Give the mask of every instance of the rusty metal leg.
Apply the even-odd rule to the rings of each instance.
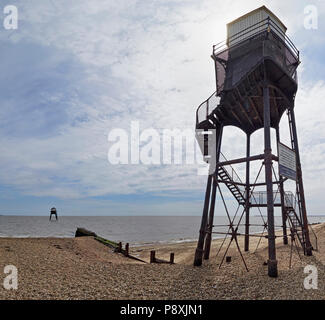
[[[194,266],[201,266],[202,264],[203,251],[204,243],[206,232],[206,230],[208,215],[209,206],[211,189],[212,179],[213,175],[209,175],[206,188],[205,199],[204,207],[201,222],[201,226],[200,228],[199,237],[195,254],[194,262]]]
[[[282,220],[283,238],[283,243],[284,245],[288,245],[287,227],[286,223],[287,219],[287,212],[285,208],[285,197],[284,190],[283,179],[284,178],[280,177],[280,187],[279,185],[280,191],[281,202]]]
[[[268,253],[269,257],[268,262],[268,275],[271,277],[277,277],[278,273],[277,268],[276,252],[275,243],[274,220],[274,204],[273,195],[272,172],[272,160],[271,139],[270,124],[271,126],[270,115],[270,110],[269,87],[264,83],[263,90],[264,114],[264,143],[265,147],[264,154],[265,172],[265,176],[267,191],[267,207],[268,229]]]
[[[293,107],[288,110],[290,111],[289,112],[291,117],[291,126],[293,137],[294,144],[294,148],[296,153],[297,173],[297,181],[299,188],[299,193],[302,211],[303,225],[306,244],[306,255],[311,256],[312,254],[312,247],[310,241],[309,233],[307,216],[305,198],[304,193],[304,189],[302,177],[302,173],[301,166],[299,150],[297,133],[295,120],[295,116]]]
[[[286,223],[287,217],[285,205],[285,200],[284,185],[283,178],[280,174],[280,171],[279,174],[279,185],[281,204],[282,219],[283,237],[283,244],[286,245],[288,244],[287,227]],[[278,144],[280,141],[279,125],[276,128],[276,135],[277,147],[278,149]],[[278,156],[279,154],[279,149],[278,151]]]
[[[207,233],[206,238],[204,252],[204,259],[209,259],[210,251],[211,247],[212,233],[213,223],[214,217],[215,203],[217,187],[217,182],[215,178],[213,180],[212,194],[210,207],[209,218],[207,229]]]
[[[250,210],[250,164],[249,159],[246,163],[246,198],[245,209],[246,213],[245,230],[245,240],[244,249],[245,251],[249,251],[249,232],[250,216],[249,218]],[[246,154],[246,155],[248,159],[250,155],[250,136],[251,135],[247,134]]]
[[[210,206],[209,219],[207,228],[207,232],[204,251],[204,259],[209,259],[211,246],[212,237],[212,233],[214,217],[215,205],[217,186],[218,182],[217,181],[219,167],[215,166],[215,172],[213,182],[212,197]],[[217,128],[216,135],[217,139],[216,144],[216,157],[215,159],[216,163],[219,162],[220,156],[221,145],[223,129],[223,126],[220,126],[218,130]]]
[[[293,232],[291,229],[291,236],[290,234],[291,241],[290,252],[289,265],[289,269],[291,269],[292,256],[293,248],[293,236],[292,232]]]

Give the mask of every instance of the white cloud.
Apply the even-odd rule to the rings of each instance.
[[[106,158],[108,148],[107,137],[108,131],[115,127],[128,128],[132,120],[139,120],[142,128],[194,128],[196,106],[214,91],[214,69],[210,56],[213,44],[223,40],[226,34],[225,24],[250,10],[262,5],[265,1],[187,1],[151,1],[70,1],[31,0],[18,3],[21,27],[7,39],[8,34],[0,33],[1,41],[8,41],[46,47],[54,52],[61,52],[77,61],[83,70],[81,82],[74,79],[75,92],[70,96],[71,102],[65,109],[66,117],[69,121],[59,128],[57,132],[49,136],[35,135],[28,137],[1,137],[0,151],[2,155],[0,163],[6,170],[0,173],[1,183],[16,186],[23,194],[39,196],[54,196],[62,198],[79,198],[112,194],[153,193],[172,196],[176,192],[193,192],[198,195],[205,189],[205,178],[196,176],[196,166],[110,166]],[[321,106],[325,93],[324,83],[308,82],[304,79],[301,83],[297,100],[297,117],[306,187],[309,200],[319,196],[321,184],[315,182],[312,169],[318,167],[318,176],[323,176],[322,161],[324,157],[324,132]],[[266,1],[267,5],[286,22],[290,35],[295,35],[303,26],[303,4],[297,6],[297,1]],[[233,146],[235,140],[242,146],[242,139],[235,131],[224,138],[225,152],[230,155],[246,151],[244,146],[234,152],[229,146]],[[46,97],[47,101],[62,101],[59,90]],[[88,88],[84,96],[93,91],[88,99],[81,95],[84,88]],[[26,78],[25,88],[31,85]],[[88,121],[77,121],[78,117]]]

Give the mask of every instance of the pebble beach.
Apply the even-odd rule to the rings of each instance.
[[[279,274],[278,278],[268,278],[267,267],[264,263],[267,259],[267,239],[263,238],[256,250],[259,238],[251,238],[250,252],[242,252],[249,271],[247,273],[240,255],[233,243],[226,255],[231,256],[231,262],[220,264],[226,246],[215,256],[222,240],[218,239],[213,241],[210,259],[205,261],[201,267],[193,267],[193,260],[196,242],[161,245],[148,245],[141,247],[130,247],[130,254],[147,262],[145,263],[128,258],[97,241],[92,237],[70,238],[0,238],[0,271],[7,265],[15,265],[18,270],[18,290],[7,290],[1,285],[6,274],[2,273],[0,280],[0,299],[20,299],[24,300],[35,299],[49,300],[58,299],[64,300],[79,299],[163,299],[218,299],[324,299],[325,280],[325,223],[313,226],[317,236],[319,249],[312,257],[306,257],[300,252],[300,259],[295,247],[292,253],[292,267],[289,269],[290,245],[283,245],[281,236],[277,238],[277,255]],[[305,274],[304,269],[306,265],[315,265],[318,271],[318,289],[304,289]],[[150,250],[156,250],[157,258],[168,260],[171,252],[175,253],[175,264],[149,264]],[[241,247],[243,239],[239,240]]]

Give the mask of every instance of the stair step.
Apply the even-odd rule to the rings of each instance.
[[[239,190],[238,186],[233,184],[233,179],[229,173],[224,167],[220,167],[218,172],[218,176],[225,184],[229,190],[233,195],[238,202],[238,203],[242,204],[246,203],[243,200],[243,195],[241,191]]]

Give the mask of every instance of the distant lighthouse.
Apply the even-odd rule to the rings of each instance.
[[[58,220],[57,211],[55,207],[52,207],[50,211],[50,216],[49,220],[51,221],[52,215],[55,215],[56,220]]]

